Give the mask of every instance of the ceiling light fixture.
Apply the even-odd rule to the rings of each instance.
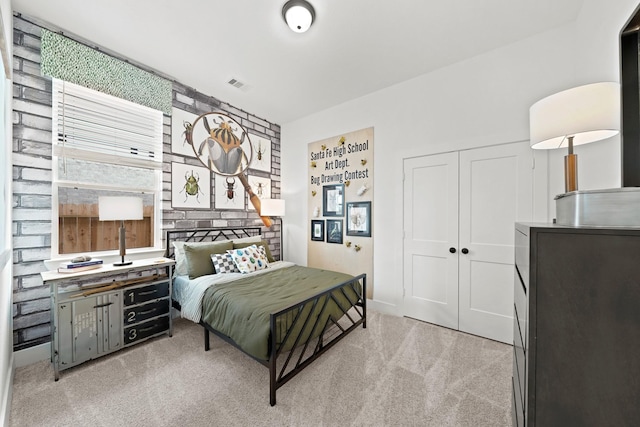
[[[295,32],[302,33],[307,31],[313,23],[315,16],[315,12],[313,6],[305,0],[289,0],[284,5],[282,11],[283,18],[289,27]]]

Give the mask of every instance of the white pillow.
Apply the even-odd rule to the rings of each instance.
[[[254,243],[261,242],[262,240],[262,236],[260,235],[256,235],[258,236],[251,236],[242,238],[232,239],[233,244],[250,243]]]
[[[240,248],[227,251],[231,256],[236,266],[241,273],[248,273],[268,268],[268,262],[264,250],[260,250],[257,245],[251,245],[244,248]]]
[[[181,276],[188,275],[188,268],[184,252],[184,244],[187,242],[181,241],[173,241],[172,244],[174,248],[174,257],[176,264],[174,270],[174,276]]]

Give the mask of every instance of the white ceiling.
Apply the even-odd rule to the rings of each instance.
[[[296,34],[287,27],[281,16],[282,0],[13,0],[14,11],[39,19],[154,69],[200,91],[270,121],[282,124],[341,103],[575,20],[584,0],[329,0],[310,0],[316,10],[316,20],[308,33]],[[227,83],[232,77],[249,85],[247,90],[234,88]]]

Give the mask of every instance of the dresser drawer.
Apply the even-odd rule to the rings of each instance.
[[[528,308],[527,295],[517,267],[516,266],[514,276],[514,304],[515,308],[514,312],[514,316],[517,321],[519,328],[514,327],[514,337],[518,332],[524,348],[525,350],[527,348],[528,334]]]
[[[132,326],[125,327],[124,332],[124,339],[125,345],[127,345],[165,331],[169,329],[169,316],[165,316]]]
[[[516,390],[515,377],[512,382],[512,425],[515,427],[524,427],[524,413],[520,404],[519,406],[519,398],[517,395],[518,391]]]
[[[515,232],[515,264],[520,274],[524,286],[528,293],[529,283],[529,273],[530,269],[529,262],[529,237],[521,232],[520,230],[516,229]]]
[[[145,302],[160,298],[169,297],[169,281],[163,281],[151,285],[135,288],[131,288],[124,291],[124,305],[128,306]]]
[[[169,313],[169,301],[166,299],[156,301],[127,308],[124,312],[124,324],[128,325],[140,322],[165,314]]]
[[[513,354],[514,362],[514,384],[516,387],[515,395],[520,398],[519,404],[521,410],[522,410],[526,393],[526,353],[524,349],[517,333],[515,332],[518,328],[517,321],[514,321],[514,356]]]

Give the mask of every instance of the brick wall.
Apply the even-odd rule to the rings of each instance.
[[[13,299],[14,351],[50,341],[50,310],[49,289],[43,286],[39,273],[46,270],[44,260],[51,258],[52,206],[52,120],[51,79],[40,74],[40,36],[43,25],[17,14],[14,19],[13,142],[13,222],[12,226],[14,258]],[[249,203],[247,211],[192,210],[171,208],[171,161],[201,166],[197,159],[171,153],[171,116],[164,116],[163,156],[163,230],[178,228],[243,226],[261,226],[262,222]],[[197,114],[213,111],[225,111],[252,133],[272,141],[272,173],[256,171],[252,175],[270,178],[272,198],[280,198],[280,130],[279,126],[214,98],[198,92],[180,83],[173,82],[173,106]],[[274,222],[273,228],[263,230],[263,236],[268,239],[274,256],[279,258],[279,223]],[[213,173],[210,198],[214,201]]]

